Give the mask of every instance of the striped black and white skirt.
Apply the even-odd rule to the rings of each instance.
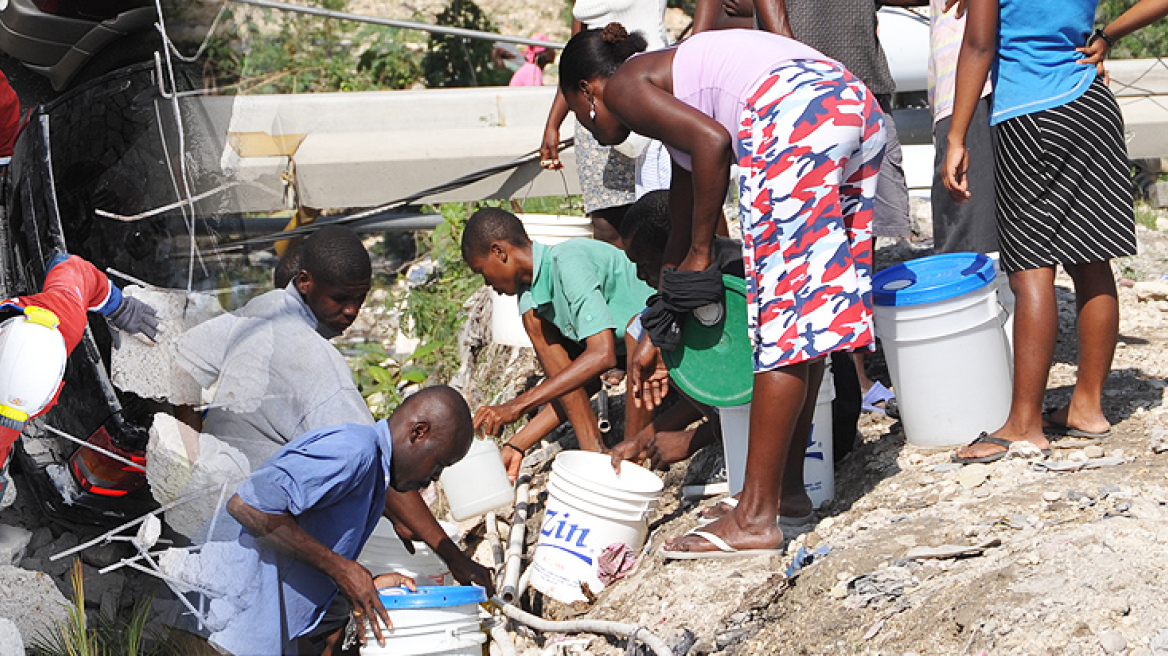
[[[1111,92],[1098,78],[1083,96],[1062,106],[1009,119],[997,125],[995,156],[996,209],[1003,268],[1010,272],[1061,264],[1083,264],[1136,254],[1136,241],[1131,177],[1124,140],[1122,115]]]

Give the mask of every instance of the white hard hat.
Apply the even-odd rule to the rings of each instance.
[[[59,320],[53,312],[40,307],[25,307],[23,315],[9,319],[0,324],[0,425],[18,431],[22,430],[29,417],[38,414],[53,399],[62,380],[68,355],[63,338],[58,329]]]

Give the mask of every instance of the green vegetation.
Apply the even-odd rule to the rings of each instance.
[[[489,41],[440,35],[428,36],[425,32],[391,28],[275,10],[236,7],[227,9],[226,19],[210,43],[203,76],[216,87],[230,93],[300,93],[410,88],[421,81],[432,87],[507,85],[512,71],[493,66],[491,56],[493,44]],[[437,18],[438,24],[492,32],[497,28],[472,0],[453,0]],[[349,0],[306,0],[306,5],[337,11],[347,11]]]
[[[410,49],[406,38],[424,39],[424,35],[388,28],[286,12],[235,7],[230,9],[221,29],[209,45],[205,74],[218,88],[235,93],[292,93],[370,90],[411,87],[421,76],[421,53]],[[306,4],[326,9],[344,11],[348,0],[309,0]]]
[[[431,36],[429,50],[422,63],[428,87],[500,86],[508,84],[512,71],[493,67],[491,55],[494,46],[490,41],[435,34]],[[496,33],[497,28],[477,5],[471,0],[452,0],[450,5],[437,16],[437,24],[442,25]]]
[[[81,562],[78,558],[74,563],[71,576],[74,593],[70,604],[67,608],[68,618],[47,634],[38,636],[28,650],[36,656],[170,656],[180,653],[168,641],[146,630],[146,622],[150,609],[150,599],[146,598],[136,604],[128,620],[121,621],[102,614],[97,615],[90,626],[85,611],[85,598]]]

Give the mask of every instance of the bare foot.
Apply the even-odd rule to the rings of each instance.
[[[1044,417],[1043,428],[1047,430],[1060,432],[1069,429],[1076,429],[1083,432],[1092,433],[1105,433],[1111,429],[1110,423],[1102,413],[1091,416],[1072,412],[1072,408],[1068,405],[1054,410]]]
[[[720,537],[731,547],[738,550],[771,549],[781,548],[783,541],[783,533],[774,522],[765,523],[755,528],[747,528],[740,526],[732,514],[705,526],[702,530]],[[698,535],[687,534],[666,541],[665,548],[670,551],[689,552],[708,552],[719,551],[718,547],[708,540]]]
[[[780,499],[780,518],[805,518],[814,510],[810,498],[804,494],[801,499],[795,500]],[[736,496],[725,499],[705,508],[699,513],[699,517],[705,520],[716,520],[729,515],[735,508],[737,504],[737,494]]]

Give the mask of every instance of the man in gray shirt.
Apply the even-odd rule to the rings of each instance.
[[[328,340],[340,334],[354,322],[371,285],[371,261],[357,234],[342,226],[324,226],[308,237],[300,247],[298,268],[288,286],[259,296],[234,313],[222,315],[188,330],[175,347],[178,361],[204,389],[216,389],[201,429],[244,453],[254,472],[284,445],[305,432],[342,424],[374,425],[374,420],[354,381],[347,362]],[[490,587],[490,571],[465,556],[445,534],[417,492],[402,493],[389,490],[386,496],[386,513],[404,537],[423,540],[447,562],[455,579]]]

